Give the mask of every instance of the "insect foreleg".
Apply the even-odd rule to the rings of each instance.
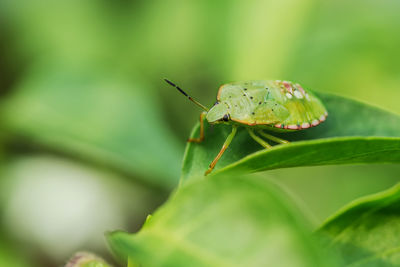
[[[264,137],[268,139],[277,143],[283,144],[287,144],[291,142],[288,141],[269,134],[264,132],[264,131],[261,130],[257,132],[259,133],[259,134]]]
[[[206,112],[202,112],[200,115],[200,137],[198,138],[190,138],[186,141],[191,142],[199,143],[202,142],[204,139],[204,119],[206,115]]]
[[[234,137],[237,131],[237,126],[234,125],[232,128],[232,132],[229,134],[222,147],[220,151],[216,157],[209,166],[209,168],[205,173],[205,175],[208,175],[214,168],[218,161],[221,157],[230,144]]]
[[[248,131],[250,136],[257,142],[265,148],[268,149],[272,147],[271,145],[270,145],[265,141],[256,135],[255,134],[253,130],[249,128],[247,128]]]

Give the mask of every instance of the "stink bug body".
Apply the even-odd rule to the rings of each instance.
[[[286,81],[274,80],[266,80],[237,82],[225,84],[220,87],[217,96],[217,102],[209,109],[204,106],[189,96],[179,87],[166,79],[166,82],[178,89],[183,94],[193,102],[204,110],[200,117],[200,137],[187,140],[190,142],[201,142],[204,138],[204,128],[203,121],[205,117],[209,123],[214,124],[222,123],[232,125],[232,131],[228,136],[222,148],[207,170],[205,175],[209,174],[214,168],[219,159],[230,144],[237,131],[237,127],[246,127],[251,137],[262,146],[268,150],[272,146],[259,136],[283,144],[290,142],[264,132],[263,130],[280,131],[294,131],[307,129],[318,125],[325,120],[328,114],[326,109],[319,99],[310,92],[305,91],[299,84]],[[260,136],[256,135],[256,131]]]

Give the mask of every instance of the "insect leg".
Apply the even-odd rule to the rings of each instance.
[[[205,173],[205,175],[208,175],[214,168],[218,161],[226,150],[233,139],[237,131],[237,126],[234,125],[232,128],[232,132],[229,134],[222,147],[220,151],[213,161],[211,163],[209,166],[209,168]]]
[[[202,112],[200,115],[200,137],[198,138],[190,138],[186,141],[191,142],[199,143],[202,142],[204,139],[204,117],[206,116],[206,112]]]
[[[269,134],[264,132],[265,131],[260,130],[260,131],[257,132],[264,137],[277,143],[283,144],[287,144],[291,142],[288,141]]]
[[[271,145],[270,145],[265,141],[256,135],[255,134],[253,130],[249,128],[247,129],[248,131],[250,136],[257,142],[265,148],[268,149],[272,147]]]

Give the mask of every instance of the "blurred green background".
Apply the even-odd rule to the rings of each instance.
[[[305,88],[338,94],[368,102],[400,114],[400,15],[400,2],[396,0],[326,0],[242,1],[236,0],[206,1],[159,0],[151,1],[107,0],[69,1],[23,0],[0,0],[0,140],[1,144],[0,215],[0,266],[60,266],[77,250],[90,250],[110,259],[103,235],[105,230],[122,229],[133,232],[139,229],[146,215],[162,203],[178,182],[185,143],[191,128],[198,119],[199,109],[163,82],[164,76],[174,81],[205,105],[214,103],[218,85],[233,81],[260,79],[286,79],[300,82]],[[259,174],[280,184],[289,192],[316,226],[343,205],[357,197],[387,188],[399,181],[400,165],[370,165],[366,166],[338,166],[298,168],[272,171]]]

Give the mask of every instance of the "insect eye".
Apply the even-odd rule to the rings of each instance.
[[[225,114],[222,120],[225,121],[229,121],[229,115],[227,114]]]

